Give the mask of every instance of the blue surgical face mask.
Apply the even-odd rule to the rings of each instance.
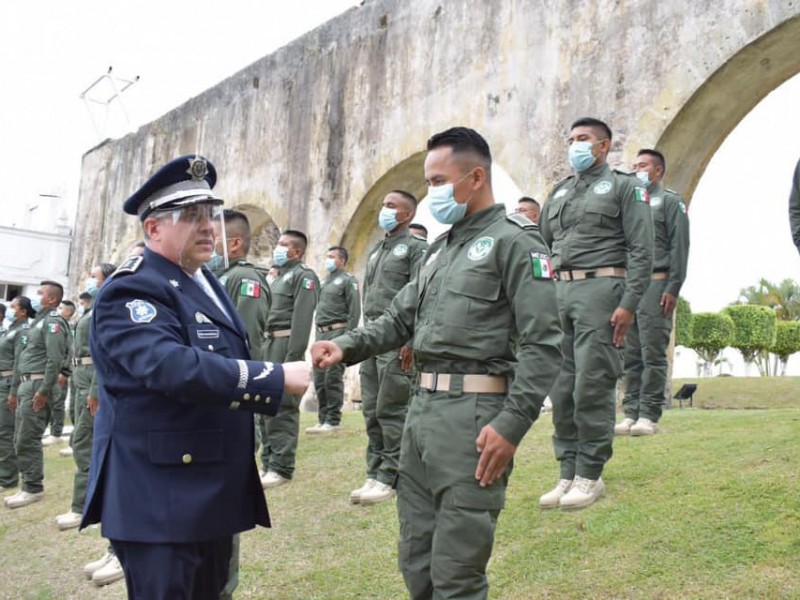
[[[398,226],[397,215],[397,209],[382,207],[378,217],[378,222],[381,228],[386,232],[390,232]]]
[[[85,291],[94,298],[97,294],[98,288],[98,281],[96,277],[91,277],[86,279],[85,284]]]
[[[278,246],[274,249],[273,256],[273,262],[277,265],[283,267],[288,261],[288,247],[284,246]]]
[[[650,185],[650,180],[648,172],[644,171],[638,171],[637,173],[636,171],[636,176],[640,181],[641,183],[647,187],[651,186]]]
[[[429,186],[426,198],[429,202],[428,206],[432,215],[439,223],[446,224],[454,224],[464,218],[467,208],[467,202],[461,204],[457,203],[454,194],[454,183],[448,183],[436,186]],[[459,180],[463,180],[469,173]]]
[[[36,295],[31,298],[31,307],[38,313],[42,308],[42,303],[41,296],[37,295]]]
[[[331,258],[326,258],[325,263],[325,268],[328,272],[332,273],[337,269],[335,259]]]
[[[205,264],[211,271],[215,273],[220,270],[224,267],[224,260],[223,256],[216,253],[216,250],[212,250],[212,254],[210,260]]]
[[[586,141],[576,141],[569,146],[568,155],[569,161],[572,167],[578,172],[583,172],[590,168],[594,163],[596,159],[592,153],[593,143]]]
[[[16,318],[15,312],[8,308],[4,320],[7,325],[5,326],[9,327],[15,322]]]
[[[77,311],[79,316],[83,316],[84,315],[86,311],[85,307],[81,305],[81,306],[78,307]]]

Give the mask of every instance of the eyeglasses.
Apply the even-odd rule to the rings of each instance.
[[[180,222],[195,224],[203,223],[221,216],[222,210],[222,206],[218,206],[207,203],[200,203],[178,208],[168,209],[161,211],[154,211],[152,215],[156,218],[163,218],[171,214],[173,224]]]

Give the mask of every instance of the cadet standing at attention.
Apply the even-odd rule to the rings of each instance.
[[[362,398],[362,408],[368,439],[366,454],[366,482],[350,493],[349,499],[352,504],[374,504],[394,498],[393,483],[396,477],[403,430],[411,393],[410,348],[405,347],[374,356],[367,357],[360,366],[360,379]],[[381,316],[401,289],[417,276],[428,244],[409,232],[409,227],[416,214],[417,200],[412,194],[402,190],[395,190],[385,195],[377,222],[386,235],[368,254],[363,287],[363,301],[364,323],[368,324]]]
[[[644,149],[639,151],[636,162],[633,166],[636,175],[648,190],[653,220],[655,245],[651,281],[636,313],[636,317],[627,336],[624,355],[625,393],[623,402],[624,420],[615,427],[615,434],[636,436],[651,435],[657,432],[657,424],[661,416],[666,391],[668,370],[668,348],[673,322],[673,316],[680,290],[686,277],[690,243],[689,226],[686,204],[678,193],[662,187],[661,183],[666,167],[665,157],[658,150]]]
[[[29,299],[23,296],[18,296],[12,300],[6,312],[5,319],[7,329],[0,339],[0,491],[4,492],[17,487],[19,482],[19,471],[14,446],[15,414],[9,404],[9,399],[17,361],[25,345],[29,319],[35,315]]]
[[[47,406],[52,397],[58,376],[62,370],[69,348],[69,334],[67,322],[59,315],[57,308],[63,298],[63,289],[60,283],[52,281],[43,281],[31,306],[38,312],[27,332],[25,346],[19,358],[9,397],[9,406],[12,411],[16,410],[15,429],[15,449],[20,472],[22,476],[22,486],[19,492],[4,499],[7,508],[19,508],[44,499],[44,473],[42,439],[48,418]]]
[[[280,267],[279,277],[271,284],[273,302],[269,317],[267,339],[263,352],[265,360],[276,362],[300,361],[304,358],[308,343],[319,292],[319,281],[315,272],[302,262],[308,243],[305,233],[294,230],[287,230],[282,233],[273,254],[274,263]],[[294,473],[299,430],[299,408],[301,396],[286,394],[284,398],[279,413],[272,418],[262,417],[262,469],[261,483],[264,488],[273,488],[290,482]]]
[[[71,320],[77,310],[75,304],[69,300],[63,300],[58,307],[58,313],[68,325],[68,351],[50,398],[47,405],[48,421],[51,432],[42,439],[42,445],[46,447],[65,442],[67,438],[62,438],[66,412],[66,400],[72,371],[71,366],[71,350],[73,341]]]
[[[214,253],[208,266],[219,278],[246,327],[252,356],[261,356],[264,338],[271,305],[271,295],[267,279],[267,272],[247,261],[251,242],[251,231],[248,218],[244,213],[226,208],[223,214],[225,222],[225,237],[229,266],[225,269],[222,246],[223,240],[220,223],[214,221],[216,244]]]
[[[326,251],[325,268],[329,275],[321,287],[320,296],[316,312],[316,340],[331,340],[357,327],[361,312],[358,280],[345,271],[349,256],[347,250],[340,246],[333,246]],[[309,434],[328,434],[340,430],[341,414],[344,397],[344,365],[337,365],[328,369],[314,369],[314,383],[318,401],[318,424],[305,430]]]
[[[454,226],[432,243],[418,277],[402,289],[384,315],[362,328],[331,341],[318,342],[311,348],[315,366],[326,367],[341,361],[353,363],[401,346],[413,338],[413,354],[420,376],[410,406],[402,442],[397,487],[400,528],[399,562],[411,599],[450,598],[483,599],[489,594],[486,570],[516,448],[532,424],[560,368],[561,327],[546,247],[533,223],[521,215],[506,215],[505,205],[495,204],[491,184],[491,155],[487,142],[474,130],[457,127],[431,137],[424,166],[431,212],[439,222]]]
[[[577,173],[556,185],[542,208],[540,226],[543,238],[551,249],[553,267],[556,273],[560,315],[564,331],[564,365],[550,394],[553,410],[555,456],[561,464],[558,485],[540,498],[540,507],[573,510],[589,507],[603,494],[605,489],[601,476],[605,463],[611,458],[615,416],[615,386],[622,371],[621,348],[633,320],[636,309],[649,284],[652,269],[653,229],[647,191],[635,176],[612,170],[606,162],[611,146],[612,132],[606,124],[594,118],[582,118],[571,125],[569,139],[568,160]]]

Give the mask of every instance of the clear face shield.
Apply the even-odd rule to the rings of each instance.
[[[183,207],[167,209],[162,211],[154,211],[153,216],[159,219],[169,219],[177,234],[172,237],[173,252],[177,255],[179,265],[187,272],[193,272],[205,264],[212,270],[227,269],[229,265],[223,207],[219,200],[204,202],[196,202]],[[216,252],[218,230],[221,243],[221,254]]]

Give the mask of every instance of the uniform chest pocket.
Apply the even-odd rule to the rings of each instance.
[[[203,324],[192,324],[188,326],[189,340],[192,345],[210,351],[217,351],[229,348],[220,328],[210,323]]]
[[[408,282],[410,273],[408,263],[404,260],[391,260],[384,263],[378,281],[382,279],[385,285],[393,290],[398,291]]]
[[[620,215],[620,208],[618,204],[611,200],[600,200],[596,198],[591,198],[587,201],[584,209],[589,223],[599,225],[603,225],[607,226],[617,221]]]
[[[217,464],[224,460],[224,439],[222,430],[208,430],[206,431],[187,431],[149,432],[148,437],[148,454],[152,464],[162,465]]]
[[[459,273],[458,275],[450,277],[446,284],[446,288],[448,292],[446,321],[458,326],[473,329],[480,329],[487,326],[501,308],[498,303],[501,290],[501,283],[484,274],[476,273]]]

